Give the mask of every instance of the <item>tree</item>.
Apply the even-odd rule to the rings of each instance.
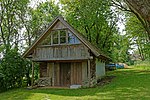
[[[131,41],[131,46],[136,46],[141,58],[141,60],[144,60],[149,58],[150,56],[150,51],[149,53],[150,45],[148,42],[149,41],[145,33],[146,32],[143,26],[140,22],[136,17],[136,16],[132,14],[131,13],[127,19],[126,26],[126,33],[128,37]]]
[[[148,0],[124,0],[132,11],[137,17],[144,27],[147,32],[146,34],[148,35],[150,41],[150,6],[149,8],[150,4],[150,1]]]
[[[4,49],[5,53],[9,52],[9,50],[13,47],[18,48],[19,40],[20,42],[20,37],[19,30],[23,29],[21,28],[23,27],[19,24],[21,23],[20,18],[19,16],[23,13],[21,12],[25,12],[26,7],[27,9],[27,5],[29,1],[30,0],[23,0],[19,1],[15,0],[1,0],[0,5],[0,10],[1,8],[0,13],[0,40],[1,40],[4,47]]]
[[[150,4],[149,0],[112,0],[113,5],[121,10],[125,12],[130,12],[134,14],[138,19],[143,26],[146,32],[145,33],[149,39],[150,41],[150,12],[149,14],[150,8]]]
[[[124,14],[124,18],[126,37],[129,39],[130,43],[129,41],[130,48],[134,51],[138,52],[140,54],[141,60],[144,60],[149,58],[149,53],[150,55],[149,48],[150,44],[149,39],[150,41],[149,28],[150,30],[148,16],[149,16],[147,12],[149,8],[146,8],[149,6],[143,6],[145,5],[149,5],[147,0],[146,1],[140,0],[112,0],[112,4],[116,9],[117,12],[120,12]],[[132,47],[136,47],[137,48],[132,48]]]
[[[30,46],[32,43],[42,32],[43,31],[47,28],[49,24],[52,20],[54,18],[60,14],[59,8],[58,6],[53,3],[55,2],[50,1],[46,1],[48,2],[41,3],[36,7],[38,8],[30,8],[30,6],[27,10],[29,11],[25,14],[27,16],[23,16],[21,17],[23,25],[25,29],[24,36],[25,41],[27,46]]]
[[[114,62],[118,63],[119,62],[125,63],[130,62],[129,55],[129,50],[131,49],[130,46],[130,39],[125,35],[127,34],[121,35],[121,33],[119,34],[117,34],[114,36],[118,38],[114,41],[114,47],[112,51],[113,53],[111,57],[112,57]]]
[[[112,8],[109,6],[110,2],[109,0],[97,0],[99,1],[91,0],[90,1],[84,0],[79,0],[81,1],[75,0],[71,1],[65,0],[65,1],[63,0],[61,1],[63,9],[65,13],[66,19],[84,35],[91,43],[95,45],[103,51],[109,55],[111,55],[111,47],[113,47],[113,36],[116,32],[117,33],[116,25],[117,19],[115,16],[117,16],[113,13],[112,12],[110,8]],[[115,17],[112,17],[113,16]]]

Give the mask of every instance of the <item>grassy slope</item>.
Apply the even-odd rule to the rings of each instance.
[[[109,75],[113,75],[117,76],[111,83],[101,87],[84,89],[36,89],[32,90],[22,89],[11,90],[0,94],[0,100],[102,100],[106,99],[125,100],[140,100],[150,100],[150,66],[149,68],[141,67],[135,67],[137,68],[129,69],[123,69],[106,73]]]

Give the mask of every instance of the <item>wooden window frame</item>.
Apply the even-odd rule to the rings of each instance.
[[[62,29],[60,30],[56,30],[52,31],[51,40],[51,45],[62,45],[67,44],[67,40],[68,42],[67,38],[68,34],[67,36],[67,30],[66,29]],[[61,43],[60,41],[61,37],[60,35],[61,33],[59,32],[64,31],[65,31],[66,37],[65,35],[66,39],[65,37],[66,41],[65,43]],[[56,44],[53,43],[54,37],[53,36],[53,32],[57,32],[58,38],[58,43]]]
[[[57,32],[58,38],[58,43],[56,44],[53,43],[54,38],[53,34],[55,33],[52,33],[51,38],[51,45],[64,45],[69,44],[67,45],[76,44],[81,44],[81,41],[72,33],[73,32],[68,30],[68,29],[61,29],[57,30],[53,30],[52,32]],[[65,31],[66,35],[65,38],[66,36],[66,42],[65,43],[61,43],[61,42],[60,38],[61,40],[61,34],[60,36],[61,32],[60,34],[61,31]],[[69,43],[69,33],[71,33],[74,38],[74,43]],[[75,43],[75,39],[77,38],[79,42]]]
[[[67,36],[68,40],[68,44],[80,44],[82,42],[72,33],[73,32],[68,30],[68,37]],[[69,33],[72,34],[73,38],[70,39],[73,39],[73,43],[69,43],[69,37],[72,37],[70,36],[69,35]],[[76,39],[78,39],[79,42],[76,43]]]
[[[66,40],[67,34],[67,30],[60,30],[59,33],[59,44],[67,44],[67,38]],[[61,38],[65,38],[65,43],[61,43]],[[64,31],[65,32],[65,36],[61,36],[61,31]]]

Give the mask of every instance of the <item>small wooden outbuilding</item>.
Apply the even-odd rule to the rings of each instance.
[[[91,84],[91,80],[100,78],[100,77],[105,75],[105,62],[110,59],[104,55],[100,53],[98,49],[88,41],[76,30],[61,17],[59,16],[54,19],[49,26],[47,30],[41,34],[37,40],[24,52],[23,57],[25,58],[29,58],[34,62],[35,62],[39,63],[40,71],[40,75],[38,84],[40,85],[49,86],[63,86],[80,85],[84,86],[84,85],[88,86]],[[34,65],[32,68],[32,74],[34,74]],[[33,84],[33,79],[32,82]]]

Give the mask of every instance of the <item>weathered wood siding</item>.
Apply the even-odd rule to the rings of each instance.
[[[49,85],[50,86],[68,86],[77,84],[80,85],[84,85],[88,78],[87,61],[83,61],[81,62],[41,62],[40,65],[40,79],[42,79],[42,84],[40,85],[45,85],[45,83]]]
[[[54,86],[60,86],[60,75],[61,77],[60,72],[60,64],[58,63],[54,63]]]
[[[96,78],[98,79],[105,75],[105,63],[98,60],[96,60]]]
[[[76,84],[80,84],[81,86],[82,82],[82,63],[80,62],[74,62],[76,63],[71,63],[71,83],[72,85]]]
[[[53,30],[60,29],[66,29],[67,27],[61,22],[59,20],[53,28]]]
[[[60,63],[60,85],[63,86],[70,86],[71,82],[71,75],[70,77],[71,73],[71,63]]]
[[[42,61],[46,60],[44,61],[51,60],[74,60],[89,59],[90,57],[90,56],[87,48],[81,44],[74,44],[72,45],[65,45],[49,46],[39,46],[39,47],[35,49],[33,56],[33,60],[38,61]]]

